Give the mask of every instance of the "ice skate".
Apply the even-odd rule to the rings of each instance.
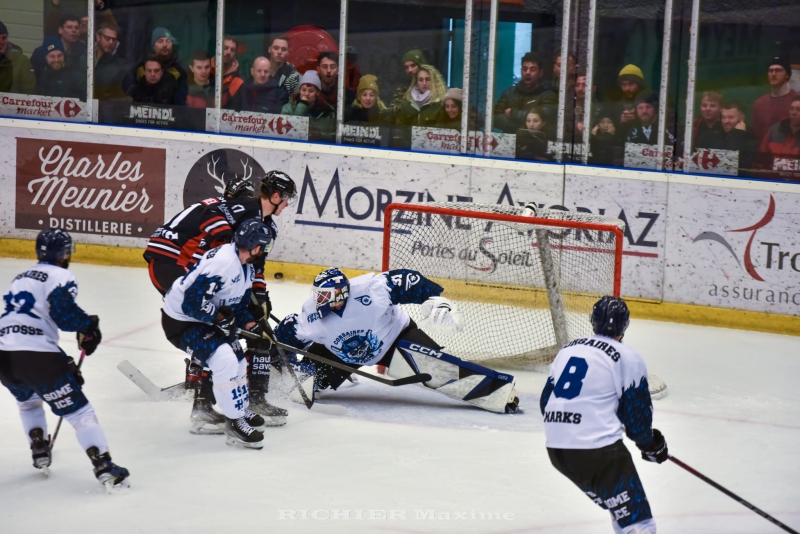
[[[520,410],[519,409],[519,397],[515,396],[514,396],[513,400],[508,403],[507,404],[505,408],[505,413],[517,413],[517,411],[522,411]]]
[[[251,390],[250,394],[251,400],[249,405],[249,409],[265,418],[265,426],[272,427],[282,426],[286,424],[286,418],[288,415],[288,411],[282,408],[273,405],[268,402],[265,397],[265,393],[258,391]]]
[[[224,433],[225,419],[223,415],[215,411],[212,406],[210,401],[202,399],[195,399],[190,417],[191,426],[190,433],[198,435],[218,435]]]
[[[130,487],[129,472],[127,469],[117,465],[111,461],[111,455],[107,452],[100,454],[97,447],[91,447],[86,451],[94,467],[94,473],[100,483],[104,485],[106,491],[110,493],[117,489],[126,488]]]
[[[244,418],[249,425],[262,433],[266,425],[265,419],[260,415],[256,413],[249,409],[245,409],[245,413]]]
[[[239,446],[246,448],[259,449],[263,449],[263,434],[249,425],[245,416],[235,419],[225,418],[225,426],[226,442],[228,445]]]
[[[44,439],[44,431],[40,428],[36,428],[31,430],[29,434],[31,441],[30,447],[32,452],[33,466],[43,472],[45,476],[49,476],[49,467],[51,464],[52,457],[50,445],[50,437]]]

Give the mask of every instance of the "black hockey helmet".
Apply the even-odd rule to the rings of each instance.
[[[252,250],[258,246],[262,246],[262,253],[267,252],[273,242],[273,238],[269,229],[263,221],[258,218],[244,220],[237,228],[234,235],[234,243],[241,249]]]
[[[290,205],[297,196],[297,191],[296,184],[289,175],[282,171],[273,170],[266,173],[261,182],[261,192],[271,197],[276,192],[280,192],[283,199],[289,199]]]
[[[56,265],[66,260],[68,266],[71,255],[75,252],[75,245],[70,235],[63,228],[51,228],[40,232],[36,239],[36,253],[39,261]]]
[[[225,199],[230,200],[241,197],[252,198],[255,196],[255,190],[251,180],[244,178],[235,177],[229,181],[225,188],[223,195]]]
[[[630,314],[627,305],[621,297],[604,296],[595,304],[592,311],[591,320],[594,332],[597,334],[609,337],[623,336],[630,323]]]

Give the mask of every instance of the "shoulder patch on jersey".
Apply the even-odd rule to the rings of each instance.
[[[312,323],[317,320],[319,319],[319,314],[316,312],[307,316],[307,319],[308,323]]]
[[[210,205],[219,204],[220,200],[215,197],[211,197],[213,198],[208,198],[201,201],[201,204],[208,206]]]
[[[355,297],[355,300],[359,302],[364,306],[368,306],[372,303],[372,299],[367,295],[362,295],[364,296]]]
[[[233,277],[232,283],[235,284],[239,282],[241,278],[242,274],[243,273],[239,273],[234,279]]]

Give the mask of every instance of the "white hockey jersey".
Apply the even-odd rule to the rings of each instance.
[[[78,287],[75,277],[69,270],[47,263],[39,263],[17,276],[3,295],[4,307],[0,320],[0,351],[23,351],[58,352],[59,329],[66,331],[85,331],[90,325],[89,316],[74,303],[78,293]]]
[[[212,323],[220,307],[225,306],[231,307],[237,315],[237,323],[242,326],[239,315],[246,312],[246,307],[250,299],[250,290],[254,277],[254,267],[250,264],[241,264],[238,255],[238,250],[235,244],[229,243],[208,251],[188,274],[176,280],[165,296],[163,309],[166,314],[177,320],[195,322]]]
[[[304,302],[301,313],[296,317],[295,338],[306,346],[313,342],[323,345],[345,362],[360,365],[372,365],[381,360],[401,332],[409,325],[410,319],[407,313],[393,302],[392,290],[386,275],[370,273],[356,277],[350,280],[349,296],[341,316],[336,313],[331,313],[321,320],[316,309],[316,302],[313,297]]]
[[[652,438],[652,405],[647,382],[647,371],[644,361],[635,350],[609,337],[595,335],[590,337],[577,339],[564,346],[557,355],[551,366],[548,380],[541,397],[540,406],[543,414],[547,448],[565,449],[592,449],[604,447],[621,439],[624,425],[626,434],[637,443],[648,444]]]

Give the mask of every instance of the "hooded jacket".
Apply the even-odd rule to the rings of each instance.
[[[122,87],[123,81],[130,70],[130,64],[115,53],[103,53],[96,61],[94,73],[94,95],[97,100],[106,100],[124,97],[125,93]]]
[[[0,55],[0,92],[4,92],[24,94],[31,94],[35,92],[36,86],[36,78],[31,64],[27,57],[21,52],[7,46],[5,53]]]
[[[230,101],[228,108],[237,111],[245,111],[276,114],[280,114],[283,106],[289,102],[289,95],[284,87],[279,86],[280,80],[279,75],[271,78],[264,84],[255,84],[253,77],[244,82],[237,93]]]
[[[177,91],[177,83],[174,78],[166,73],[164,73],[158,83],[150,85],[143,76],[130,91],[130,95],[134,102],[151,104],[176,105]],[[184,102],[178,105],[183,105]]]
[[[64,97],[75,98],[85,100],[87,95],[85,68],[82,69],[68,63],[62,68],[56,71],[47,65],[41,75],[37,80],[37,94],[44,96],[57,97]]]
[[[520,128],[524,128],[527,111],[532,107],[538,107],[547,116],[545,120],[551,121],[558,104],[558,96],[551,88],[549,83],[543,82],[534,89],[528,90],[521,80],[515,85],[508,88],[502,93],[494,108],[494,118],[493,127],[507,133],[514,133]],[[507,108],[511,110],[509,116],[504,115]]]
[[[177,53],[173,52],[172,56],[166,60],[161,59],[165,75],[170,74],[176,82],[176,90],[174,100],[176,105],[184,105],[186,102],[186,97],[188,93],[188,79],[187,72],[180,63],[178,58]],[[123,82],[123,89],[129,92],[140,80],[144,78],[144,65],[147,59],[143,59],[128,73]]]

